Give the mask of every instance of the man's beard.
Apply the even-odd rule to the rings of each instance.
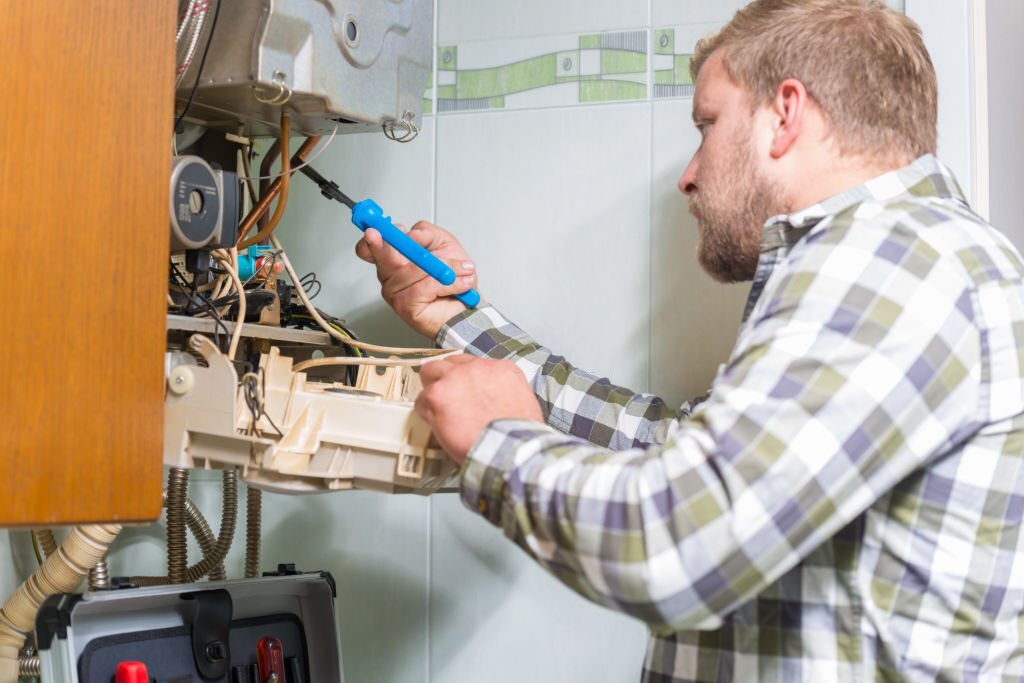
[[[699,188],[690,198],[690,211],[697,217],[699,233],[697,254],[700,264],[711,277],[720,282],[731,283],[752,280],[756,273],[760,252],[761,239],[764,223],[772,216],[783,212],[782,190],[757,170],[748,130],[740,131],[733,143],[734,152],[730,158],[709,168],[704,162]]]

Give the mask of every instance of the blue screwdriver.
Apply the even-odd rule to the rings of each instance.
[[[343,193],[334,181],[329,181],[307,164],[297,169],[317,184],[324,196],[344,204],[352,210],[351,219],[354,225],[364,232],[368,228],[373,228],[380,233],[384,241],[441,284],[447,286],[455,283],[456,275],[452,268],[439,259],[393,224],[389,216],[384,215],[382,208],[370,198],[356,202]],[[469,308],[474,308],[480,303],[480,295],[474,288],[454,296]]]

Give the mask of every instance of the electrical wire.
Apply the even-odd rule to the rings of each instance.
[[[282,112],[280,126],[280,137],[281,163],[280,186],[277,202],[274,213],[266,226],[262,228],[253,236],[246,238],[244,232],[239,235],[238,249],[244,249],[261,242],[271,235],[279,223],[286,207],[289,193],[291,173],[290,168],[291,160],[289,150],[290,118]]]
[[[290,172],[292,174],[316,160],[330,145],[337,133],[339,128],[339,124],[335,124],[335,126],[326,142],[310,157],[298,165],[291,167]],[[276,180],[284,175],[284,170],[277,174],[254,176],[249,176],[251,170],[246,170],[246,176],[238,179],[247,181],[262,180]]]
[[[303,306],[292,305],[284,311],[286,324],[294,324],[297,328],[321,329],[315,319],[310,317]],[[345,326],[344,321],[318,310],[322,317],[332,326],[340,332],[354,339],[358,340],[355,334]],[[344,380],[348,385],[355,386],[358,380],[358,367],[351,366],[344,372]],[[359,349],[334,339],[347,356],[362,357],[366,355]]]
[[[216,0],[216,5],[210,27],[209,36],[200,61],[194,82],[184,108],[174,123],[173,131],[177,131],[178,127],[184,119],[192,105],[202,74],[217,25],[222,0]]]
[[[42,555],[35,530],[33,529],[30,531],[34,554],[38,565],[42,565],[43,561]]]
[[[358,366],[363,365],[397,367],[418,367],[430,362],[442,359],[444,356],[436,356],[425,358],[389,358],[367,357],[347,357],[337,356],[309,360],[298,363],[292,367],[294,372],[300,372],[312,367],[335,366]]]
[[[245,175],[241,180],[245,180],[252,205],[255,206],[258,201],[258,196],[256,187],[251,176],[251,162],[249,156],[251,148],[240,150],[242,167]]]
[[[357,342],[358,340],[352,332],[338,321],[338,319],[328,316],[318,309],[317,310],[326,321],[330,325],[344,335]],[[315,320],[312,316],[300,314],[292,314],[291,317],[300,321],[309,321],[308,327],[316,328],[319,327]],[[343,343],[343,346],[350,348],[354,356],[360,357],[365,355],[360,349],[348,343]]]
[[[261,370],[260,374],[249,372],[243,375],[241,381],[243,392],[243,398],[252,416],[252,423],[250,429],[259,432],[258,422],[264,417],[278,435],[283,438],[284,434],[265,411],[264,397],[265,393],[264,378]]]
[[[277,260],[277,252],[273,250],[261,252],[261,258],[264,259],[262,263],[258,268],[254,268],[253,273],[243,284],[248,284],[265,272],[264,278],[269,277],[272,273]],[[269,264],[265,260],[269,256],[270,258]]]
[[[212,256],[220,262],[234,284],[238,297],[238,312],[234,330],[231,335],[231,340],[229,345],[228,358],[234,360],[241,335],[241,331],[246,317],[246,303],[245,290],[238,274],[238,249],[233,247],[229,250],[218,249],[211,252]]]
[[[426,356],[417,360],[419,365],[439,358],[461,353],[461,350],[392,347],[370,344],[356,340],[332,327],[320,314],[318,310],[314,307],[301,286],[293,288],[313,318],[325,332],[344,343],[356,348],[371,352],[409,356]],[[271,241],[274,247],[279,251],[281,260],[294,284],[301,282],[288,258],[284,249],[275,235],[271,235]],[[407,365],[410,363],[401,363],[395,362],[402,359],[376,358],[376,364],[384,366],[393,365]]]
[[[223,351],[220,334],[222,330],[226,338],[230,338],[231,334],[223,320],[219,311],[206,299],[196,293],[172,260],[170,265],[175,286],[186,295],[188,303],[197,303],[207,309],[215,322],[214,333],[214,343]],[[190,307],[186,306],[183,312],[187,315],[191,314]],[[194,279],[192,285],[196,285]]]
[[[261,193],[259,201],[241,222],[238,231],[240,240],[251,230],[253,226],[260,222],[279,191],[283,180],[282,178],[277,178]],[[306,156],[320,138],[315,136],[306,139],[292,159],[304,160]],[[279,146],[279,142],[275,142],[273,147],[264,155],[268,157],[275,153],[275,149]]]
[[[312,301],[320,292],[322,288],[322,284],[318,279],[315,272],[311,272],[303,276],[300,283],[307,295]],[[313,293],[309,293],[315,284],[317,290]]]

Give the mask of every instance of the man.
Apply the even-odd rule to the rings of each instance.
[[[646,681],[1018,680],[1023,676],[1024,557],[1020,524],[1024,513],[1024,293],[1021,258],[1005,239],[970,210],[950,173],[935,158],[936,82],[918,26],[875,0],[754,0],[717,35],[699,42],[692,66],[697,84],[692,115],[703,140],[680,181],[700,228],[699,261],[716,280],[754,280],[739,338],[705,401],[676,413],[657,398],[632,393],[582,372],[540,346],[489,305],[470,312],[449,296],[476,283],[460,244],[434,225],[419,222],[410,234],[456,267],[461,281],[446,289],[426,278],[368,232],[356,251],[377,266],[384,297],[414,328],[468,354],[423,366],[424,390],[416,405],[461,471],[462,500],[504,531],[550,572],[589,599],[644,620],[653,632],[644,667]]]

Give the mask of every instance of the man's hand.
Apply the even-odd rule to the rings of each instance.
[[[543,422],[543,417],[539,403],[523,374],[515,364],[509,361],[486,360],[464,355],[457,355],[423,365],[419,374],[425,387],[416,400],[415,409],[431,426],[441,446],[453,461],[461,466],[466,459],[468,451],[479,436],[492,421],[499,419],[522,419]]]
[[[356,253],[359,258],[376,265],[378,279],[382,285],[382,297],[409,326],[432,340],[445,322],[467,308],[452,295],[477,287],[475,267],[462,245],[446,231],[426,221],[420,221],[407,233],[410,237],[445,262],[456,272],[457,280],[450,286],[443,286],[384,242],[377,230],[367,229],[356,246]]]

